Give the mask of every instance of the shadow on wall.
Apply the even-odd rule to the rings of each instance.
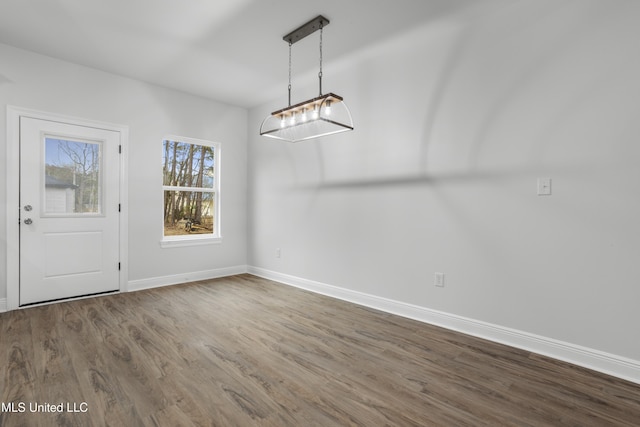
[[[632,81],[632,74],[621,76],[621,70],[629,70],[630,52],[637,50],[633,45],[633,16],[637,16],[638,7],[631,4],[593,2],[581,4],[549,3],[513,5],[498,14],[483,16],[462,29],[442,70],[435,92],[430,101],[424,126],[420,157],[422,171],[432,170],[434,160],[438,161],[444,145],[453,146],[446,149],[455,153],[457,169],[471,171],[503,165],[519,165],[535,171],[548,170],[546,153],[556,145],[581,138],[584,126],[578,123],[587,109],[603,111],[613,95],[621,105],[629,105],[615,85],[618,80]],[[616,133],[625,120],[632,120],[629,114],[623,114],[614,121],[583,124]]]
[[[419,157],[421,170],[428,171],[429,151],[430,143],[437,139],[436,130],[439,118],[443,118],[448,110],[448,103],[466,110],[465,104],[477,105],[481,107],[469,113],[472,117],[466,119],[453,114],[458,123],[466,123],[461,127],[466,128],[480,119],[479,129],[473,132],[473,144],[469,149],[469,170],[477,168],[477,159],[486,141],[488,130],[493,122],[508,105],[510,100],[517,96],[520,86],[525,80],[539,72],[540,64],[533,58],[528,58],[529,66],[514,70],[513,64],[519,60],[522,50],[517,48],[518,42],[524,44],[523,36],[533,27],[539,26],[545,17],[559,9],[558,5],[553,6],[539,5],[535,11],[523,4],[519,9],[514,7],[508,8],[500,13],[490,13],[469,21],[460,31],[450,48],[449,55],[444,62],[433,94],[429,99],[429,105],[424,123],[423,138]],[[499,87],[490,86],[491,90],[486,89],[488,83]],[[482,101],[473,102],[476,95]]]
[[[549,10],[540,10],[535,19],[523,21],[516,34],[504,34],[485,40],[485,51],[494,55],[496,72],[494,84],[495,90],[486,94],[486,108],[474,133],[474,143],[471,147],[468,160],[470,169],[479,168],[484,147],[500,139],[500,134],[511,127],[512,135],[522,134],[523,147],[527,147],[528,163],[539,169],[544,166],[544,156],[550,145],[559,140],[559,133],[568,130],[574,135],[581,131],[575,128],[575,120],[587,108],[602,109],[608,93],[616,90],[614,84],[621,69],[627,68],[629,56],[619,54],[626,49],[619,42],[628,39],[628,51],[633,52],[633,37],[624,37],[624,24],[632,24],[624,16],[632,16],[623,3],[601,3],[589,4],[578,10],[570,3],[561,3]],[[506,56],[503,48],[514,50]],[[518,123],[517,130],[510,122]],[[617,125],[607,127],[613,131]]]
[[[640,67],[633,54],[633,17],[637,15],[638,5],[624,3],[520,2],[505,8],[481,8],[447,33],[430,32],[426,27],[379,49],[375,56],[366,55],[350,66],[364,71],[356,81],[359,113],[353,109],[357,126],[365,127],[336,144],[326,141],[312,142],[313,148],[294,146],[280,147],[292,174],[292,187],[300,190],[327,188],[435,184],[446,181],[477,180],[502,180],[520,175],[534,175],[559,169],[566,173],[584,171],[583,161],[557,152],[563,144],[574,145],[568,153],[587,145],[588,150],[596,146],[595,141],[585,141],[585,129],[608,133],[614,138],[629,130],[631,114],[629,109],[613,117],[607,105],[628,105],[640,89],[631,76]],[[395,102],[391,109],[402,105],[415,120],[400,123],[396,120],[380,121],[380,103],[370,97],[381,88],[388,91]],[[443,55],[431,55],[437,44],[447,44]],[[589,118],[594,114],[607,119],[595,123]],[[386,111],[394,117],[403,119],[397,111]],[[414,70],[403,71],[410,62]],[[405,65],[388,66],[395,61]]]
[[[0,85],[9,84],[13,82],[4,76],[5,75],[0,74]]]
[[[513,169],[498,170],[476,171],[444,172],[435,174],[423,173],[414,175],[374,178],[326,181],[314,184],[295,184],[291,186],[291,190],[305,191],[308,190],[324,190],[356,188],[370,188],[418,186],[424,185],[435,186],[445,183],[467,182],[502,181],[508,177],[512,178],[518,176],[528,177],[536,174],[537,170],[533,169],[513,168]]]

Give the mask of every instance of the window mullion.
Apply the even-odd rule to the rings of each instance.
[[[176,186],[169,186],[163,185],[163,190],[168,191],[181,191],[202,192],[209,192],[213,193],[217,191],[215,188],[190,187]]]

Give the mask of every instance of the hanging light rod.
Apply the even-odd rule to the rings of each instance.
[[[288,106],[273,112],[261,123],[260,135],[272,138],[293,142],[307,140],[347,131],[354,129],[350,112],[342,97],[333,93],[322,94],[322,68],[323,60],[322,51],[323,29],[331,22],[326,18],[320,15],[285,35],[282,39],[289,44],[289,67]],[[291,103],[291,50],[292,45],[320,29],[319,60],[319,71],[318,75],[319,89],[319,96],[293,105]]]
[[[320,15],[315,18],[304,24],[283,37],[283,40],[290,44],[294,44],[302,39],[318,30],[327,26],[330,22],[329,20],[321,15]]]

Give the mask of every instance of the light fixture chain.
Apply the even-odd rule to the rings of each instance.
[[[320,25],[320,39],[319,48],[320,52],[319,71],[318,75],[319,79],[319,95],[322,96],[322,77],[323,75],[322,70],[323,54],[322,56],[323,38],[323,26],[321,22]]]
[[[291,106],[291,87],[292,63],[292,43],[290,40],[289,45],[289,65],[288,74],[289,72],[288,79],[288,105]]]

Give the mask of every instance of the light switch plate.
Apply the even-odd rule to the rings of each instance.
[[[540,195],[550,195],[552,194],[551,189],[551,178],[538,178],[537,183],[537,194]]]

